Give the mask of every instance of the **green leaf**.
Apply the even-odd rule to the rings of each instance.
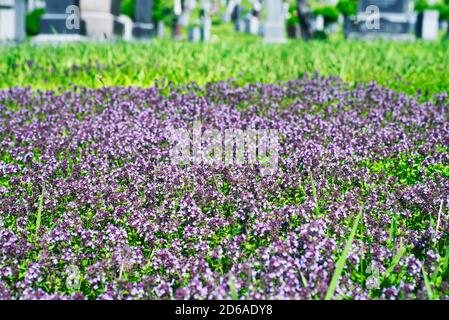
[[[359,221],[362,215],[363,207],[355,219],[354,224],[344,249],[338,261],[332,278],[325,297],[325,300],[329,300],[332,299],[337,285],[342,272],[353,241],[358,227]]]
[[[389,276],[393,271],[396,266],[399,262],[401,258],[406,251],[406,248],[402,246],[402,240],[400,246],[400,247],[397,253],[393,259],[389,267],[386,271],[384,275],[385,278],[388,278]]]
[[[396,237],[397,231],[397,227],[396,216],[397,215],[393,214],[390,229],[390,242],[393,243],[394,243]]]
[[[427,295],[429,300],[433,300],[433,294],[430,283],[428,279],[427,275],[424,269],[424,267],[422,267],[422,272],[424,280],[427,293]]]
[[[229,280],[230,284],[231,296],[233,300],[238,300],[238,296],[236,291],[234,278],[231,273],[230,276]]]

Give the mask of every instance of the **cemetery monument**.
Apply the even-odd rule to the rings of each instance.
[[[19,42],[24,40],[25,36],[25,26],[26,4],[26,0],[0,0],[0,42],[9,41],[14,41]]]
[[[369,39],[378,38],[401,40],[412,40],[416,37],[413,33],[413,26],[416,18],[408,0],[360,0],[357,14],[354,20],[347,20],[344,27],[344,33],[347,38]]]

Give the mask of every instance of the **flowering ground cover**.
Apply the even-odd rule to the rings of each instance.
[[[174,87],[160,82],[149,88],[111,87],[96,89],[75,88],[69,91],[34,91],[28,88],[13,88],[0,91],[0,298],[176,299],[237,298],[246,299],[277,298],[294,299],[340,298],[359,299],[447,299],[449,295],[449,221],[448,217],[449,167],[449,104],[446,93],[437,95],[425,103],[373,83],[351,87],[338,78],[304,77],[298,80],[276,84],[236,85],[231,81],[199,86]],[[208,128],[271,128],[279,132],[279,161],[277,174],[261,175],[259,165],[178,165],[171,162],[172,135],[174,128],[186,128],[198,118]]]

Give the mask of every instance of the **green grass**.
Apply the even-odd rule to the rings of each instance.
[[[323,75],[335,75],[350,83],[378,81],[381,85],[409,94],[414,94],[421,91],[425,97],[449,90],[449,63],[449,41],[435,42],[396,43],[392,42],[364,42],[339,40],[302,42],[298,40],[291,41],[284,45],[264,45],[260,38],[241,34],[236,36],[229,26],[219,26],[213,37],[213,42],[208,44],[190,43],[186,41],[156,40],[151,43],[122,43],[110,44],[88,43],[68,44],[57,46],[34,46],[30,44],[23,44],[18,46],[0,47],[0,88],[29,85],[36,89],[51,89],[71,86],[75,84],[90,87],[121,85],[152,86],[155,79],[165,79],[176,84],[183,84],[194,81],[201,85],[233,78],[240,84],[255,82],[272,82],[299,78],[305,73],[312,73],[316,71]]]
[[[353,227],[349,236],[347,242],[339,259],[336,264],[336,267],[330,282],[325,298],[325,300],[329,300],[333,299],[334,293],[338,284],[338,282],[343,271],[344,266],[345,266],[348,255],[357,230],[359,222],[362,216],[363,209],[361,209],[354,222]]]

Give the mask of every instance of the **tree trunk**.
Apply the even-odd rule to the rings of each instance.
[[[307,1],[308,0],[297,0],[297,10],[299,19],[299,23],[301,36],[304,40],[308,40],[312,38],[313,36],[312,24],[311,21],[312,17],[312,13]]]

